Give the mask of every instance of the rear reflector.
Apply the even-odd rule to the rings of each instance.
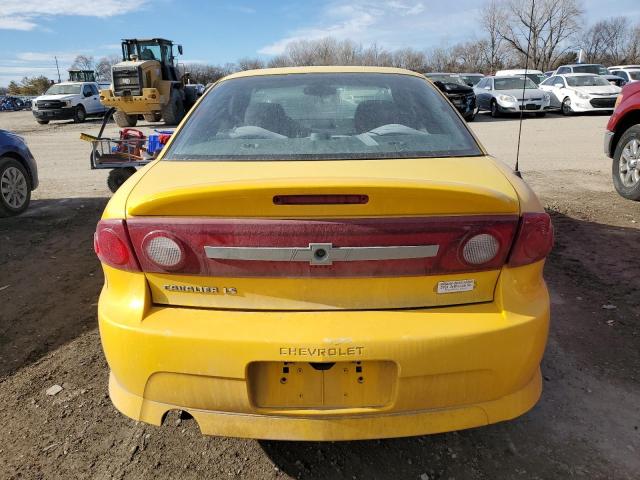
[[[277,195],[272,198],[275,205],[302,205],[355,204],[364,204],[368,203],[369,197],[366,195],[354,195],[350,194],[344,195],[329,194],[325,195]]]
[[[479,265],[487,263],[495,257],[498,253],[500,248],[500,244],[497,238],[490,234],[486,233],[482,233],[472,237],[468,240],[466,242],[463,248],[463,257],[466,262],[472,265]]]
[[[154,231],[147,235],[143,241],[143,249],[145,254],[148,259],[160,267],[168,270],[172,270],[180,267],[184,261],[184,254],[183,249],[179,241],[172,238],[172,235],[166,232],[159,231]]]
[[[511,215],[494,216],[340,219],[316,220],[176,218],[131,218],[126,224],[132,244],[143,271],[159,273],[176,273],[218,277],[376,277],[415,276],[500,269],[504,265],[512,245],[518,224],[518,217]],[[167,238],[152,243],[150,238]]]
[[[509,266],[516,267],[536,262],[546,257],[550,252],[553,246],[553,242],[554,238],[553,229],[549,215],[545,213],[524,213],[521,219],[517,236],[509,258]]]
[[[94,250],[101,262],[115,268],[130,271],[140,271],[140,269],[131,245],[127,231],[123,220],[102,220],[98,223],[94,237]]]

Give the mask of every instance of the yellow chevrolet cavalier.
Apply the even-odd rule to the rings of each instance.
[[[104,268],[105,284],[99,300],[99,327],[110,370],[109,391],[116,408],[133,419],[160,425],[168,411],[179,409],[192,414],[204,434],[272,439],[341,440],[408,436],[477,427],[517,417],[533,407],[541,393],[540,363],[548,334],[549,298],[542,274],[544,261],[552,246],[551,221],[528,186],[485,151],[452,106],[424,76],[398,68],[320,67],[250,71],[227,76],[210,89],[179,127],[159,159],[129,179],[111,199],[97,228],[94,245]]]

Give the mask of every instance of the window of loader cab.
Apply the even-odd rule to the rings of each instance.
[[[450,157],[482,155],[481,150],[465,125],[447,101],[424,79],[410,75],[374,73],[307,73],[300,74],[251,76],[224,81],[212,88],[176,135],[164,158],[170,160],[216,160],[239,161],[262,160],[321,160]]]

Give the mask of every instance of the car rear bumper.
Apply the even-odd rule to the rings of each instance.
[[[188,411],[197,421],[203,433],[243,437],[300,440],[343,440],[417,435],[475,427],[513,418],[529,410],[537,402],[541,389],[539,366],[546,342],[549,318],[549,299],[541,273],[544,262],[502,271],[493,302],[460,306],[411,310],[304,312],[239,311],[152,306],[144,275],[121,272],[105,267],[108,285],[103,289],[99,305],[99,322],[104,351],[111,369],[110,394],[115,407],[132,418],[160,426],[165,413],[173,408]],[[286,393],[286,377],[312,371],[309,362],[334,363],[335,374],[344,372],[346,379],[357,365],[363,365],[357,384],[340,383],[340,407],[321,403],[334,392],[325,391],[319,404],[305,405],[303,397],[312,395],[304,381],[299,386],[300,399],[290,403],[280,401]],[[269,376],[253,367],[266,361],[288,373]],[[370,365],[393,365],[386,373],[370,370]],[[358,400],[359,389],[371,387],[367,401]]]

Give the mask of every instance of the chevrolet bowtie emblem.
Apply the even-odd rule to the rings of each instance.
[[[218,260],[265,261],[296,262],[307,262],[311,265],[331,265],[335,262],[346,261],[365,261],[398,260],[434,257],[438,254],[439,245],[394,246],[348,247],[334,247],[332,243],[311,243],[306,247],[224,247],[204,246],[205,252],[208,258]]]

